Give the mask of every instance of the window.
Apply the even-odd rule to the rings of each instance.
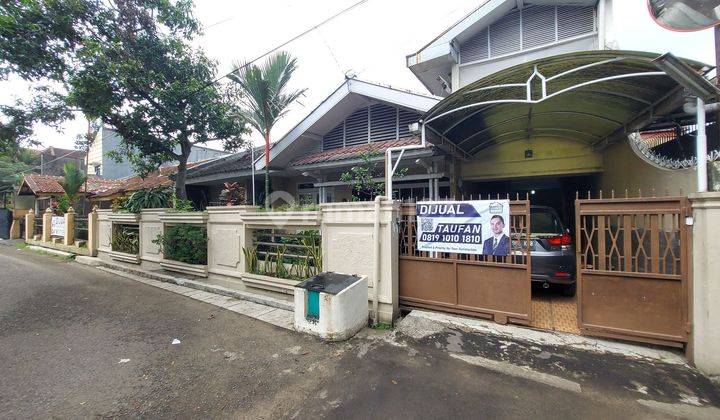
[[[465,63],[482,60],[513,53],[557,42],[577,36],[597,32],[595,6],[528,5],[521,10],[515,9],[509,13],[478,32],[469,39],[460,44],[460,63]]]
[[[419,113],[384,104],[377,103],[367,107],[360,108],[354,112],[343,121],[323,136],[322,149],[329,150],[371,142],[391,140],[410,136],[408,125],[418,121],[420,117]]]

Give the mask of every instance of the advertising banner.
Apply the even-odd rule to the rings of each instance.
[[[64,216],[53,216],[51,223],[51,236],[65,236],[66,231],[66,227],[65,220]]]
[[[423,251],[495,255],[503,256],[510,254],[510,229],[509,200],[477,200],[473,201],[428,201],[416,203],[417,249]]]

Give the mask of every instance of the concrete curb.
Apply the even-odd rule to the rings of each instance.
[[[66,257],[71,257],[75,256],[75,254],[51,248],[49,248],[33,245],[28,245],[26,248],[34,251]]]
[[[101,260],[95,257],[85,257],[81,258],[77,257],[76,262],[98,268],[106,267],[112,270],[130,274],[140,277],[173,284],[212,293],[219,295],[231,297],[256,303],[262,305],[289,311],[294,311],[293,303],[267,296],[236,290],[221,286],[210,284],[203,282],[165,274],[151,272],[137,268],[133,268],[109,263]]]
[[[437,333],[444,327],[455,328],[472,333],[491,335],[543,345],[560,346],[590,352],[615,354],[633,358],[649,360],[678,365],[687,365],[687,360],[679,354],[662,349],[571,334],[558,332],[542,331],[514,326],[497,324],[489,321],[446,314],[417,310],[413,310],[397,326],[398,331],[409,336],[417,339]]]

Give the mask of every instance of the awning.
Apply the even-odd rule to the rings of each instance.
[[[595,147],[602,147],[609,144],[619,135],[651,122],[653,115],[672,110],[682,99],[682,88],[651,62],[658,54],[628,51],[584,51],[544,58],[505,69],[467,85],[438,103],[422,117],[426,126],[465,155],[472,156],[491,146],[514,141],[541,138],[558,138],[574,140]],[[699,62],[685,61],[700,73],[706,73],[712,68]]]

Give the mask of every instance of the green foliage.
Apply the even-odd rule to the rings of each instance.
[[[264,244],[259,244],[253,248],[243,248],[247,264],[247,270],[252,273],[294,280],[303,280],[322,272],[322,259],[321,238],[318,230],[307,230],[292,234],[275,236],[276,242],[271,246]],[[272,235],[263,231],[256,231],[256,241],[266,242]],[[263,255],[263,260],[259,261],[259,254]]]
[[[0,187],[7,186],[18,186],[22,180],[24,174],[31,172],[32,168],[39,164],[39,155],[26,149],[16,148],[5,153],[0,150]]]
[[[57,124],[72,117],[72,110],[78,110],[110,127],[120,135],[122,142],[115,153],[126,156],[139,173],[144,174],[156,169],[161,163],[173,160],[180,162],[175,190],[180,198],[185,198],[184,184],[187,159],[193,145],[219,139],[238,139],[248,132],[237,104],[237,92],[217,82],[217,63],[207,58],[202,50],[193,46],[201,32],[200,24],[193,15],[193,3],[189,0],[108,1],[82,0],[26,0],[0,2],[0,79],[12,73],[30,84],[33,101],[9,107],[0,107],[0,139],[11,145],[32,137],[32,123],[39,122]]]
[[[207,264],[207,234],[205,226],[200,226],[185,224],[167,226],[163,235],[161,234],[152,242],[159,246],[163,254],[165,259],[191,264],[203,265]]]
[[[126,202],[128,201],[129,197],[128,195],[121,195],[112,200],[111,207],[111,208],[113,212],[125,212],[126,210]]]
[[[247,122],[265,138],[266,154],[269,149],[271,130],[279,119],[287,113],[288,107],[305,93],[306,89],[288,91],[288,84],[297,66],[297,61],[288,52],[279,52],[272,55],[261,65],[237,63],[235,65],[239,70],[228,76],[230,80],[236,83],[240,91],[240,100],[243,106],[240,112]],[[265,197],[270,196],[269,185],[269,169],[266,165],[265,172]]]
[[[301,211],[316,211],[320,209],[319,205],[313,204],[291,203],[293,204],[285,204],[274,207],[270,210],[273,212],[280,212]],[[266,209],[260,209],[261,211]]]
[[[59,183],[63,188],[72,205],[74,202],[81,187],[87,179],[87,175],[77,168],[73,163],[66,162],[63,167],[64,177]]]
[[[112,230],[111,241],[111,250],[135,255],[139,253],[139,231],[138,226],[115,224]]]
[[[178,212],[192,212],[196,211],[195,207],[192,201],[184,198],[180,198],[174,193],[171,198],[171,210]]]
[[[62,215],[66,213],[72,205],[72,201],[70,197],[66,194],[64,194],[60,196],[58,200],[57,211],[58,214]]]
[[[385,194],[385,183],[373,180],[383,175],[378,170],[378,165],[377,158],[381,157],[382,153],[378,151],[364,151],[358,156],[362,162],[358,165],[354,166],[347,172],[342,173],[340,177],[341,181],[349,183],[352,188],[352,197],[353,201],[372,201],[376,196]],[[399,170],[395,173],[394,177],[401,178],[407,173],[407,167]]]
[[[144,189],[133,192],[122,205],[122,209],[132,213],[140,213],[141,209],[158,208],[165,208],[169,206],[171,199],[170,192],[163,188],[152,188],[148,189]]]

